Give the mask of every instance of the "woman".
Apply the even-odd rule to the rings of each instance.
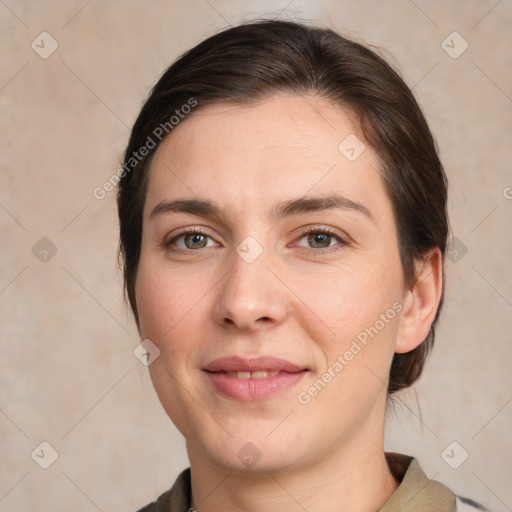
[[[387,398],[417,381],[434,340],[434,329],[443,298],[443,261],[448,230],[446,178],[429,128],[410,90],[391,67],[370,50],[327,29],[280,21],[260,21],[233,27],[207,39],[178,59],[158,81],[133,127],[119,186],[120,251],[124,266],[125,287],[147,355],[152,382],[166,412],[185,438],[190,464],[168,492],[142,510],[153,511],[414,511],[483,510],[478,504],[458,497],[439,482],[429,481],[416,460],[401,454],[384,453],[384,421]]]

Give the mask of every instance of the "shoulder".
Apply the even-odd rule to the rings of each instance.
[[[189,512],[190,508],[191,489],[190,476],[190,468],[187,468],[178,476],[171,489],[159,496],[157,500],[136,511],[138,512]]]
[[[174,495],[173,489],[172,489],[159,496],[157,500],[145,506],[137,511],[138,512],[187,512],[188,508],[186,504],[182,502],[178,503],[173,499]]]
[[[459,496],[456,496],[456,507],[455,512],[473,512],[477,511],[484,512],[491,512],[482,505],[470,499]]]
[[[174,508],[168,508],[172,506],[171,505],[172,489],[165,493],[160,496],[157,500],[145,506],[136,512],[164,512],[177,510]],[[181,509],[177,512],[181,512]]]
[[[155,501],[152,503],[151,503],[138,510],[137,512],[158,512],[159,509],[157,508],[158,506]]]

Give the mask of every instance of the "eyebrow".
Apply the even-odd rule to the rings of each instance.
[[[348,210],[358,212],[369,218],[370,220],[375,221],[374,217],[368,208],[362,204],[339,194],[333,194],[331,195],[318,197],[313,196],[309,197],[305,196],[300,198],[284,201],[275,205],[269,212],[269,218],[277,222],[287,217],[309,213],[335,209]],[[224,217],[222,209],[218,204],[210,200],[193,198],[183,198],[170,201],[164,200],[158,203],[152,210],[149,216],[149,221],[163,213],[177,212],[188,213],[201,216],[210,217],[223,221]]]

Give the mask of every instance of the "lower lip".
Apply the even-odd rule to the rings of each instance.
[[[291,387],[297,384],[304,376],[308,370],[291,373],[283,371],[277,375],[269,377],[257,379],[241,379],[222,373],[205,372],[207,376],[218,391],[231,398],[248,401],[254,401],[267,398]]]

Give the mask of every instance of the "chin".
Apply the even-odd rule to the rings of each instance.
[[[256,476],[269,477],[268,473],[274,473],[289,469],[295,465],[293,460],[289,460],[288,455],[284,453],[268,452],[259,450],[255,445],[249,442],[239,450],[229,452],[220,454],[218,453],[212,454],[214,458],[213,463],[226,471],[249,475],[252,477]]]
[[[297,447],[307,448],[304,443],[298,444],[294,441],[294,437],[288,429],[286,438],[282,438],[274,433],[267,436],[271,429],[257,430],[245,429],[241,428],[237,431],[245,434],[231,437],[227,434],[211,439],[202,439],[199,444],[203,447],[200,452],[208,455],[213,464],[225,470],[253,476],[260,474],[268,477],[268,472],[279,472],[299,465],[302,458],[307,458],[306,453],[302,454],[298,452]],[[199,443],[193,443],[196,447]]]

